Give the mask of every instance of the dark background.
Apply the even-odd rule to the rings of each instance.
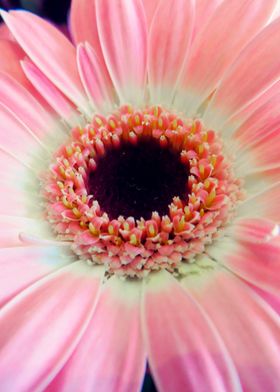
[[[68,12],[70,4],[70,0],[0,0],[0,7],[6,10],[14,8],[24,8],[33,12],[48,19],[49,19],[58,24],[62,24],[66,23],[67,19]]]
[[[27,10],[31,11],[59,25],[66,24],[70,6],[71,0],[0,0],[0,7],[6,10],[11,9],[23,8]],[[150,375],[147,374],[144,381],[142,392],[157,392],[153,381]]]

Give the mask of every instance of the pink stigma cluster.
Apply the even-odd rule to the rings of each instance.
[[[240,181],[234,177],[231,167],[223,155],[223,146],[217,134],[212,130],[207,130],[199,119],[184,119],[158,106],[138,111],[129,106],[124,106],[106,118],[98,114],[84,128],[78,127],[73,129],[70,139],[56,153],[48,172],[44,173],[43,186],[47,215],[58,238],[69,241],[74,252],[82,259],[94,264],[102,264],[106,266],[108,274],[115,274],[133,277],[144,277],[151,271],[165,269],[175,274],[181,262],[192,262],[218,235],[219,229],[225,226],[234,213],[236,203],[241,198]],[[89,191],[88,182],[89,174],[95,171],[101,158],[106,157],[106,152],[113,149],[119,150],[123,143],[134,145],[143,140],[157,142],[162,149],[169,149],[180,154],[181,163],[186,166],[186,194],[182,199],[175,195],[170,205],[168,214],[161,216],[155,210],[148,219],[120,216],[116,219],[111,219],[107,212],[103,211],[99,203]]]

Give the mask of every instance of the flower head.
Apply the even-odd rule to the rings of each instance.
[[[280,20],[271,18],[276,0],[232,1],[146,0],[73,0],[70,18],[73,43],[46,21],[24,11],[1,12],[16,42],[0,41],[5,58],[0,62],[1,174],[1,257],[0,364],[0,383],[5,390],[94,391],[138,391],[148,362],[159,391],[248,391],[278,390],[280,369],[279,268],[280,256],[278,199],[279,195],[278,113],[280,61],[275,54],[279,45]]]

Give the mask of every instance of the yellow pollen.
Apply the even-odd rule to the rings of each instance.
[[[61,166],[60,165],[59,170],[60,172],[63,177],[65,177],[65,171],[63,167]]]
[[[110,119],[109,124],[114,130],[116,128],[116,124],[115,124],[114,120]]]
[[[215,168],[217,161],[217,157],[214,155],[212,155],[210,159],[211,164],[213,167],[214,168]]]
[[[135,116],[135,121],[136,125],[140,125],[140,116],[138,115]]]
[[[72,209],[72,211],[77,218],[79,218],[83,215],[82,214],[76,207]]]
[[[208,189],[210,186],[211,185],[209,180],[207,178],[204,183],[205,189]]]
[[[203,217],[205,213],[204,209],[202,207],[200,210],[200,216]]]
[[[83,194],[81,199],[84,204],[87,202],[87,195],[85,194]]]
[[[163,120],[164,119],[160,118],[158,120],[158,126],[161,130],[163,127]]]
[[[100,126],[104,125],[102,119],[100,117],[96,116],[95,119],[96,123]]]
[[[108,232],[110,235],[114,235],[114,227],[111,225],[109,225],[108,228]]]
[[[128,223],[126,222],[124,222],[123,227],[124,225],[124,230],[129,231],[130,229],[130,227]]]
[[[69,146],[67,146],[66,149],[67,156],[70,157],[73,153],[73,149]]]
[[[203,142],[207,142],[208,138],[208,134],[206,131],[204,134],[203,132],[202,138]]]
[[[135,234],[131,234],[130,239],[130,243],[133,245],[138,245],[138,241],[136,235]]]
[[[199,173],[202,175],[200,176],[204,176],[205,171],[205,167],[204,166],[200,164],[199,167]]]
[[[155,228],[152,224],[150,225],[149,226],[149,233],[151,236],[155,236],[156,232]]]
[[[64,159],[63,162],[66,167],[69,167],[69,161],[66,159]]]
[[[204,145],[202,144],[201,143],[198,147],[198,152],[200,156],[204,151]]]
[[[58,181],[57,184],[60,189],[64,189],[64,184],[62,182]]]
[[[70,204],[64,195],[62,198],[62,201],[65,207],[67,208],[71,208],[72,207],[71,202]]]
[[[177,129],[178,127],[178,123],[176,119],[175,118],[172,122],[171,126],[173,130]]]
[[[101,233],[100,232],[90,221],[89,225],[89,229],[92,235],[95,236],[97,236]]]
[[[210,194],[206,197],[206,203],[205,203],[207,207],[211,205],[214,200],[216,196],[216,191],[214,190],[212,190]]]
[[[186,207],[185,205],[184,212],[187,218],[189,218],[191,214],[190,209],[187,205]]]
[[[185,222],[186,224],[185,219],[185,218],[186,217],[182,216],[178,224],[177,232],[178,230],[179,232],[184,230]]]
[[[158,117],[159,115],[159,107],[157,106],[155,106],[153,112],[154,110],[154,116]]]

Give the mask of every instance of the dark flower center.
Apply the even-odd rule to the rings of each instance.
[[[164,215],[168,213],[168,206],[172,201],[173,197],[177,196],[186,201],[188,193],[187,182],[189,171],[187,167],[181,163],[179,153],[175,152],[168,148],[164,149],[160,147],[157,141],[153,140],[147,141],[143,140],[134,145],[127,143],[122,144],[120,148],[107,151],[105,156],[99,159],[96,169],[89,173],[87,188],[89,194],[93,195],[94,199],[98,201],[103,211],[107,212],[111,219],[117,219],[121,214],[125,217],[131,216],[137,219],[141,218],[150,219],[152,212],[157,211],[160,215]]]

